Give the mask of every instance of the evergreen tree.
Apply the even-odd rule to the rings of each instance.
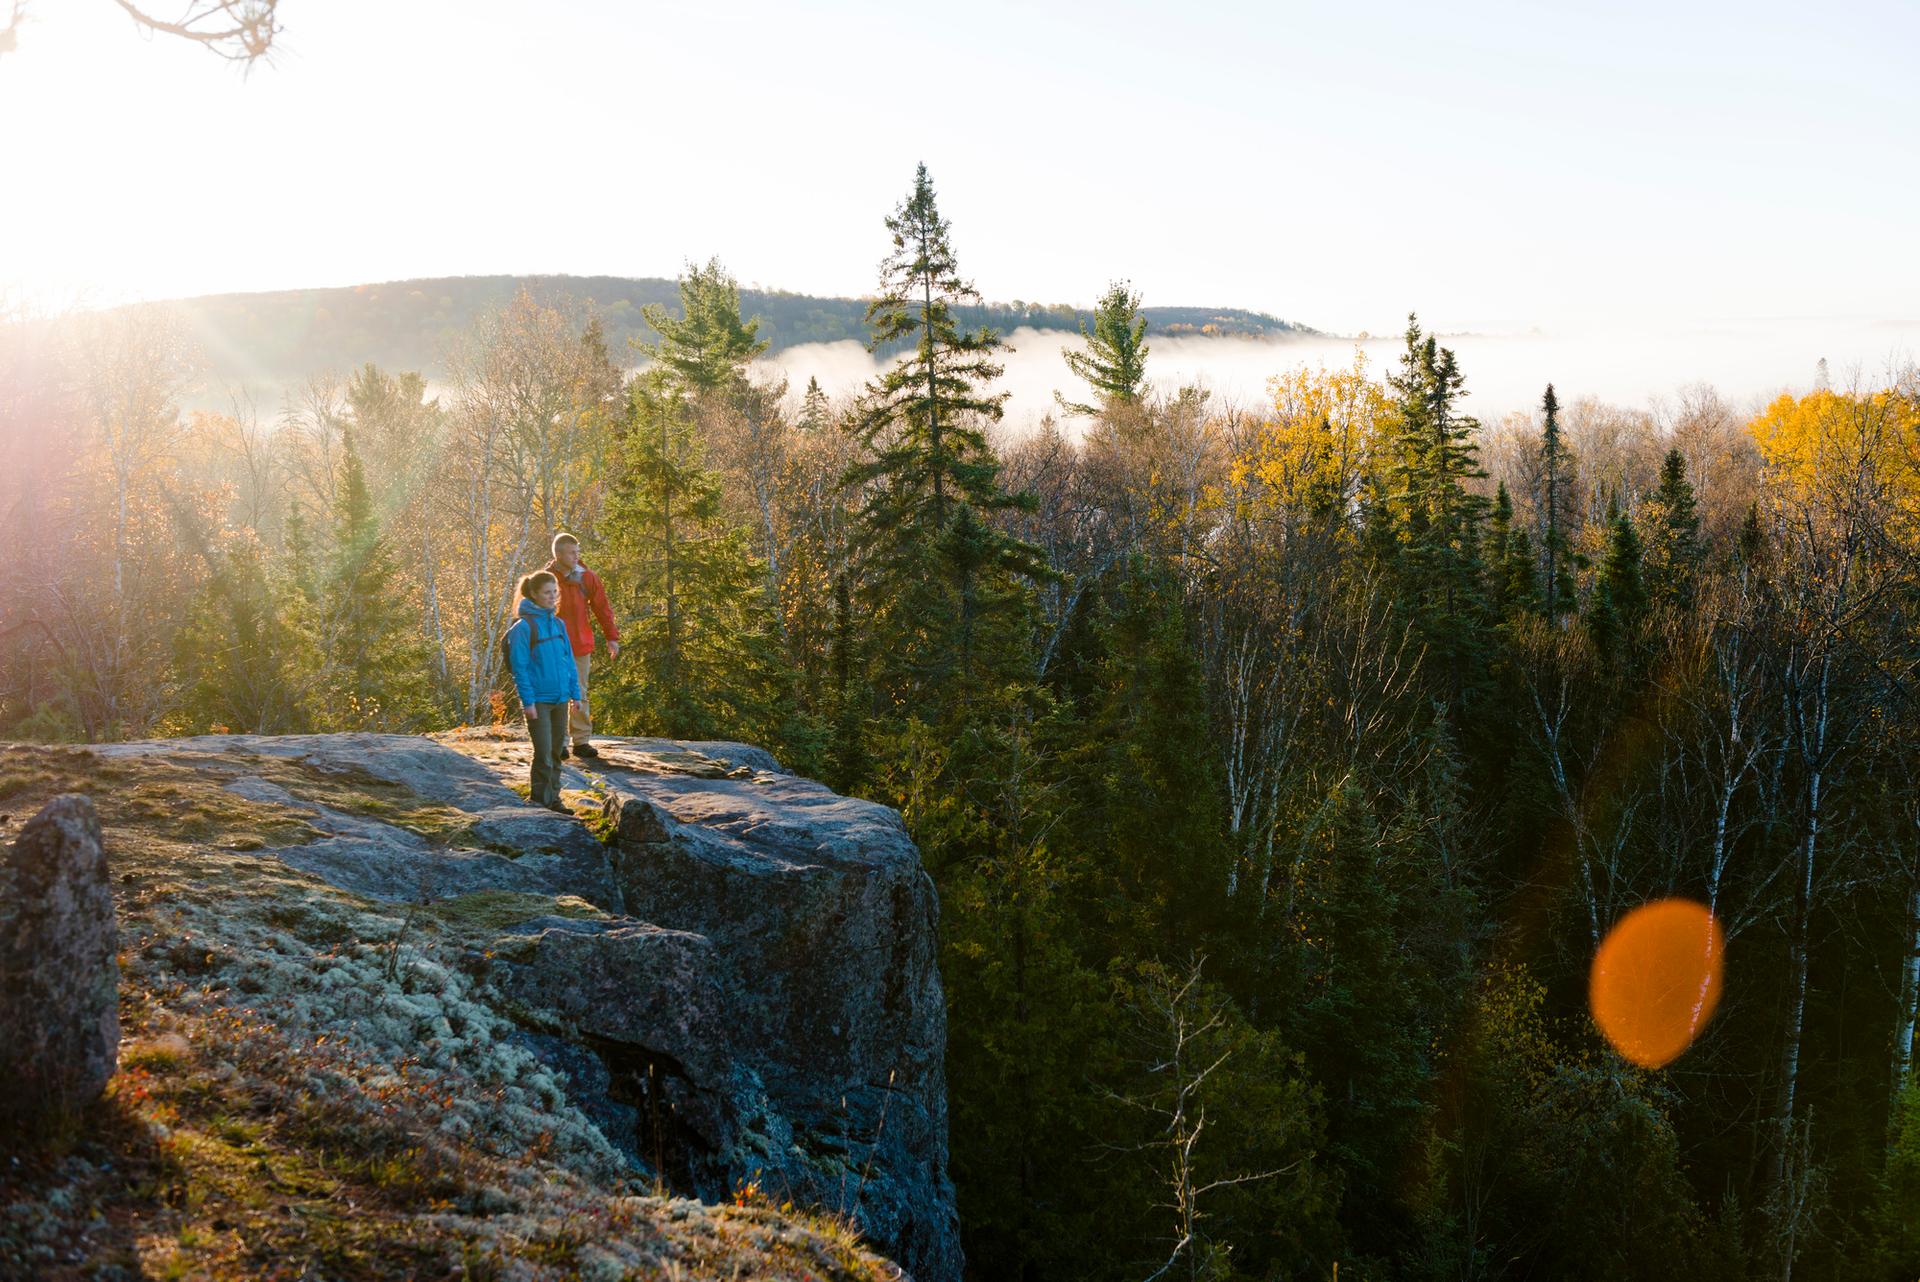
[[[1002,369],[990,357],[1000,343],[991,329],[965,330],[955,322],[955,309],[978,294],[959,275],[946,221],[940,216],[925,165],[921,165],[912,192],[886,221],[895,248],[882,265],[882,291],[868,309],[874,349],[910,340],[913,348],[870,385],[854,429],[867,455],[842,478],[863,495],[854,548],[870,562],[865,579],[880,643],[875,648],[886,697],[897,700],[936,691],[942,700],[964,700],[987,670],[982,658],[1008,659],[1005,647],[980,645],[982,627],[1010,625],[1004,611],[1024,598],[1006,576],[1047,574],[1038,550],[987,523],[991,513],[1032,504],[1000,490],[999,463],[986,439],[985,425],[1000,418],[1005,395],[985,390]]]
[[[1445,689],[1458,701],[1475,681],[1484,650],[1485,582],[1479,541],[1488,501],[1466,490],[1466,481],[1485,475],[1477,467],[1473,436],[1478,423],[1456,409],[1465,387],[1453,353],[1420,331],[1416,317],[1410,315],[1400,370],[1388,380],[1397,398],[1398,425],[1390,477],[1389,501],[1396,529],[1395,555],[1402,593]]]
[[[1528,533],[1525,529],[1517,529],[1510,532],[1503,574],[1504,584],[1503,599],[1508,616],[1540,611],[1541,605],[1536,578],[1537,567]]]
[[[1647,554],[1653,593],[1658,601],[1681,611],[1691,609],[1695,593],[1695,585],[1704,557],[1696,499],[1686,473],[1685,459],[1677,448],[1670,449],[1663,462],[1659,485],[1653,497],[1653,521]]]
[[[748,551],[744,531],[727,527],[722,515],[720,481],[703,463],[689,400],[668,368],[654,368],[634,383],[621,439],[622,475],[603,527],[603,537],[637,619],[601,700],[603,710],[631,720],[644,732],[684,738],[725,736],[777,740],[784,717],[784,688],[773,650],[760,570]]]
[[[383,534],[355,441],[350,433],[345,440],[332,520],[331,553],[320,595],[321,706],[315,710],[320,724],[345,729],[402,729],[417,725],[431,704],[426,643],[412,625],[410,615],[394,598],[400,567]]]
[[[797,426],[807,432],[822,432],[830,425],[831,417],[828,397],[820,386],[816,376],[810,376],[802,401],[801,411]]]
[[[309,613],[286,574],[279,572],[250,530],[226,532],[216,544],[185,507],[175,510],[182,537],[206,562],[208,574],[200,605],[184,622],[174,641],[174,667],[185,677],[182,708],[189,730],[202,733],[220,725],[235,732],[263,734],[300,732],[309,728],[308,692],[314,639],[303,630]]]
[[[876,489],[864,515],[868,542],[891,541],[896,531],[934,539],[947,528],[952,503],[966,502],[985,512],[1013,506],[1017,501],[998,488],[998,462],[986,440],[984,424],[1000,420],[1006,395],[985,390],[1004,370],[990,357],[1001,345],[992,329],[966,330],[957,325],[955,308],[978,297],[977,291],[959,275],[948,224],[940,214],[925,165],[918,168],[913,191],[886,221],[895,248],[882,265],[881,293],[868,307],[872,351],[911,339],[911,351],[870,386],[856,431],[871,456],[850,471],[849,481]]]
[[[1305,883],[1299,888],[1302,990],[1294,1023],[1310,1069],[1326,1093],[1329,1148],[1349,1181],[1342,1216],[1355,1240],[1373,1252],[1402,1245],[1409,1227],[1395,1178],[1426,1111],[1432,1072],[1429,1054],[1430,1033],[1421,1019],[1398,925],[1405,875],[1394,865],[1408,856],[1394,851],[1356,780],[1350,776],[1335,787],[1300,865]]]
[[[1133,404],[1139,400],[1145,389],[1145,362],[1149,350],[1144,340],[1148,322],[1140,310],[1140,297],[1124,282],[1113,282],[1097,304],[1091,330],[1082,322],[1081,333],[1087,345],[1087,351],[1065,350],[1062,355],[1070,371],[1090,385],[1101,406],[1067,401],[1058,391],[1054,396],[1063,409],[1075,414],[1097,416],[1107,404]]]
[[[298,597],[300,603],[310,610],[317,609],[319,602],[319,581],[314,544],[305,509],[299,499],[291,502],[285,522],[284,538],[287,581]]]
[[[1588,623],[1597,648],[1610,656],[1632,640],[1647,610],[1648,598],[1642,571],[1642,547],[1631,520],[1615,506],[1610,510],[1608,545],[1589,607]]]
[[[829,751],[830,781],[839,792],[852,792],[867,776],[870,767],[865,744],[865,713],[870,693],[859,683],[858,638],[853,619],[852,598],[845,569],[834,579],[834,624],[830,648],[833,690],[834,722]]]
[[[677,318],[657,304],[643,309],[648,324],[661,336],[655,345],[635,344],[674,376],[680,386],[696,397],[734,392],[743,378],[746,365],[766,349],[769,341],[758,337],[759,318],[742,320],[737,282],[716,257],[703,266],[690,264],[679,282],[681,315]]]
[[[1095,782],[1075,826],[1088,845],[1106,901],[1101,931],[1114,944],[1116,957],[1167,956],[1198,946],[1221,927],[1230,857],[1207,691],[1175,576],[1136,559],[1115,589],[1100,670],[1100,706],[1084,733],[1093,750],[1083,767]]]
[[[1544,425],[1540,450],[1541,492],[1536,506],[1539,518],[1541,567],[1539,580],[1544,611],[1550,620],[1574,607],[1573,558],[1570,531],[1574,516],[1572,497],[1575,464],[1565,444],[1558,420],[1559,403],[1553,387],[1548,383],[1542,401]]]
[[[1485,551],[1489,577],[1488,599],[1495,618],[1504,618],[1509,609],[1507,564],[1512,542],[1512,501],[1503,480],[1497,486],[1489,520]]]

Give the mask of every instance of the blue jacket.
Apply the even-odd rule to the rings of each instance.
[[[537,704],[559,703],[582,698],[573,650],[565,624],[554,611],[542,608],[530,600],[522,599],[519,604],[519,617],[507,632],[508,661],[523,708]]]

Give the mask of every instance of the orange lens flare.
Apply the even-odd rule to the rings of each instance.
[[[1611,930],[1595,955],[1590,978],[1590,999],[1593,1016],[1602,1033],[1623,1057],[1643,1067],[1659,1068],[1673,1061],[1690,1046],[1716,1008],[1722,985],[1724,941],[1721,929],[1706,907],[1680,898],[1646,904],[1623,917]]]

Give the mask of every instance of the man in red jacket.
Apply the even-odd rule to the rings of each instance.
[[[589,613],[597,619],[606,638],[609,657],[617,660],[619,652],[619,633],[602,580],[581,562],[578,538],[568,532],[557,533],[552,544],[553,559],[544,568],[558,578],[561,594],[556,612],[566,625],[576,664],[582,698],[568,715],[572,755],[591,759],[599,755],[587,738],[592,732],[587,691],[595,640]]]

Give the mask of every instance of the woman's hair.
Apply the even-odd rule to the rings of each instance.
[[[519,581],[518,587],[520,596],[528,600],[533,600],[542,587],[549,584],[558,586],[557,577],[549,571],[541,570],[523,576]]]

